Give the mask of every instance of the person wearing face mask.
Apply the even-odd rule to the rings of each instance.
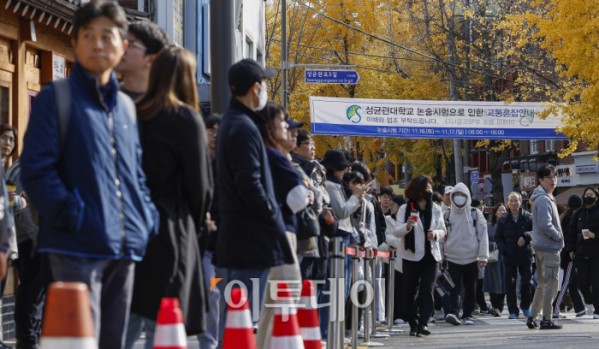
[[[432,202],[433,186],[431,178],[425,175],[419,175],[410,181],[405,191],[408,202],[401,206],[397,214],[397,220],[393,232],[395,236],[401,238],[398,250],[398,257],[403,259],[403,270],[406,283],[404,296],[411,336],[431,335],[431,331],[427,328],[427,324],[433,312],[434,306],[434,288],[441,259],[441,252],[439,248],[439,241],[445,238],[446,230],[441,208]]]
[[[294,255],[289,243],[281,209],[277,203],[272,174],[264,141],[257,126],[269,121],[257,112],[265,107],[267,102],[266,79],[276,75],[276,70],[272,68],[264,68],[254,60],[244,59],[232,66],[229,71],[229,83],[233,97],[219,127],[216,146],[217,152],[217,176],[220,199],[221,222],[217,242],[215,266],[228,269],[228,281],[238,280],[246,285],[250,307],[258,313],[263,305],[270,269],[282,265],[295,263]],[[258,296],[255,305],[251,278],[259,279]]]
[[[446,267],[456,287],[450,293],[451,306],[446,321],[454,325],[462,325],[459,316],[462,309],[464,325],[474,325],[472,314],[474,309],[476,286],[480,268],[484,268],[487,264],[488,254],[488,239],[486,221],[481,211],[471,206],[471,200],[470,193],[466,185],[459,182],[454,188],[451,194],[451,209],[444,214],[444,218],[448,231],[446,243]],[[464,291],[464,298],[462,298],[462,291]]]
[[[589,187],[585,189],[583,196],[583,206],[577,211],[573,215],[568,234],[566,238],[566,248],[569,253],[570,257],[574,259],[577,275],[578,286],[588,307],[593,309],[593,319],[599,319],[599,235],[599,206],[597,202],[599,195],[599,190],[593,187]]]

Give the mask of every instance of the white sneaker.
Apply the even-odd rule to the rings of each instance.
[[[467,325],[474,325],[474,319],[471,317],[466,317],[464,320],[464,324]]]
[[[406,324],[406,322],[404,320],[400,319],[396,319],[394,322],[395,325],[399,325]]]
[[[437,320],[443,320],[445,318],[444,311],[443,309],[439,310],[435,310],[434,313],[434,318]]]
[[[593,319],[599,319],[599,314],[593,314]]]
[[[594,311],[594,307],[593,304],[589,304],[587,308],[587,315],[593,315]]]
[[[462,324],[462,323],[458,318],[456,315],[452,314],[448,314],[445,319],[445,321],[455,326],[463,325]]]
[[[344,344],[351,345],[352,343],[352,342],[351,338],[345,337],[344,340]]]

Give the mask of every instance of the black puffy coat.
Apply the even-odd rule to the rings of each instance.
[[[528,264],[533,262],[533,251],[531,246],[533,225],[532,227],[532,215],[521,207],[519,214],[517,224],[512,218],[511,212],[506,212],[498,221],[495,233],[495,239],[500,252],[504,257],[504,264],[511,265],[515,266]],[[525,243],[523,247],[518,246],[518,241],[521,237],[525,238]]]
[[[574,251],[575,253],[575,259],[586,258],[599,258],[599,205],[597,204],[590,208],[584,207],[576,211],[573,216],[568,233],[566,236],[566,248],[568,253]],[[596,239],[591,238],[584,240],[582,233],[582,229],[588,229],[597,235]]]

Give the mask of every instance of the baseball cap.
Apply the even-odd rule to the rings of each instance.
[[[244,59],[231,66],[228,73],[229,84],[233,95],[240,96],[245,95],[254,84],[263,80],[264,79],[276,76],[277,72],[275,68],[269,67],[263,68],[259,63],[251,59]]]
[[[443,190],[443,195],[449,194],[453,191],[454,187],[452,186],[446,186]]]
[[[304,122],[296,122],[289,118],[287,118],[286,121],[288,125],[288,129],[295,129],[303,126],[304,124]]]

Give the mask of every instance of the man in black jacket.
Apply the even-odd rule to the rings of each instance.
[[[267,99],[265,79],[276,75],[276,71],[271,68],[264,69],[256,62],[250,59],[244,59],[231,67],[229,71],[229,83],[233,97],[220,125],[217,137],[217,165],[221,220],[217,242],[215,265],[228,269],[228,282],[237,281],[246,285],[254,323],[258,320],[264,299],[270,268],[295,262],[286,234],[282,215],[275,197],[271,172],[263,140],[256,124],[266,123],[265,119],[256,112],[266,105]],[[252,304],[253,284],[251,279],[259,279],[259,304]]]

